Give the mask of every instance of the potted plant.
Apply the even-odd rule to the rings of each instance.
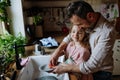
[[[0,0],[0,20],[5,22],[9,22],[8,16],[6,8],[9,6],[10,6],[10,0]]]
[[[33,23],[35,26],[39,25],[43,25],[43,21],[44,22],[42,17],[39,15],[37,15],[33,17]]]
[[[10,63],[15,61],[15,49],[13,47],[16,42],[17,45],[21,45],[26,43],[26,41],[25,37],[22,36],[20,32],[17,37],[14,36],[10,34],[4,34],[0,35],[0,61],[1,59],[0,64],[0,74],[4,73],[5,75],[5,71],[8,66]],[[18,54],[19,52],[22,56],[24,52],[24,48],[22,47],[18,49]]]
[[[10,5],[10,0],[0,0],[0,22],[2,23],[2,27],[5,27],[9,32],[9,27],[8,27],[10,22],[10,18],[9,20],[7,12],[7,7],[11,6]],[[3,32],[4,34],[4,31]]]
[[[43,28],[42,27],[44,23],[44,21],[42,17],[43,16],[37,15],[36,14],[33,18],[34,33],[36,39],[37,38],[43,37]]]

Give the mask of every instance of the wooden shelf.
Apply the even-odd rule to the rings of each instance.
[[[70,0],[24,0],[27,1],[72,1]]]

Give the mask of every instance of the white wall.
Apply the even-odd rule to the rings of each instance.
[[[3,28],[1,20],[0,23],[0,34],[3,34],[3,30],[2,32]]]
[[[23,17],[22,4],[22,0],[11,0],[11,6],[9,8],[9,16],[12,21],[12,25],[11,23],[13,33],[16,37],[19,32],[21,32],[24,37],[25,35],[24,22]]]

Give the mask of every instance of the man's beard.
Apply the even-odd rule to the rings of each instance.
[[[93,30],[95,27],[95,23],[91,23],[93,24],[90,24],[90,26],[86,28],[85,32],[88,33],[90,33],[92,30],[93,32]]]

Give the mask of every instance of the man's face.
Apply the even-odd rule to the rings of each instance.
[[[82,28],[89,28],[90,26],[90,22],[88,20],[84,19],[81,18],[75,15],[73,15],[70,19],[70,20],[72,24]]]

